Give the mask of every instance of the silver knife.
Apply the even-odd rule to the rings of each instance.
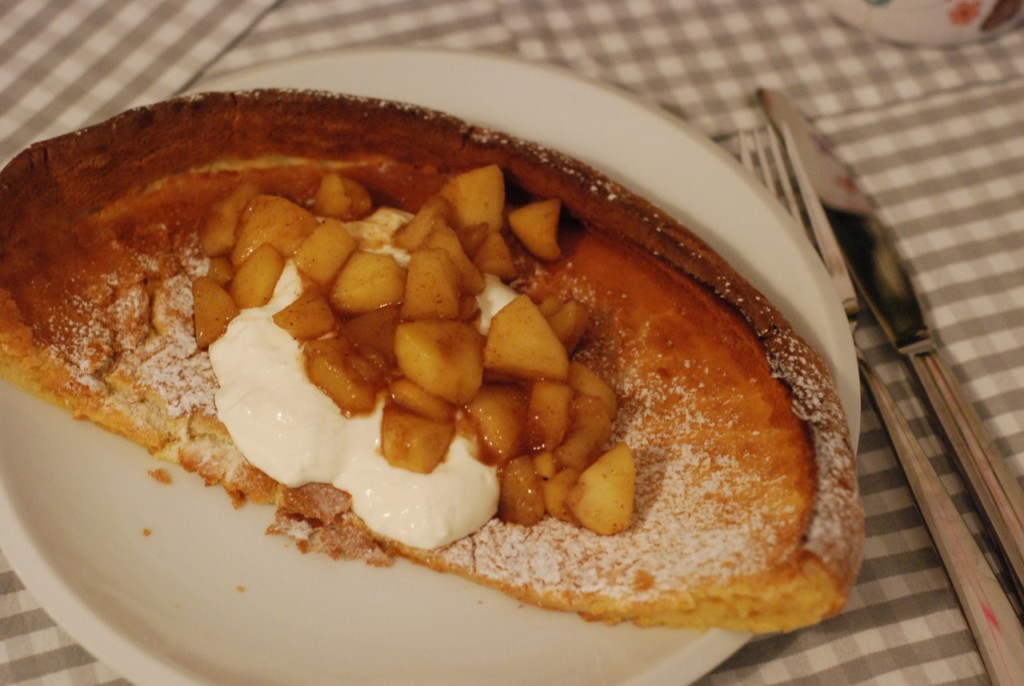
[[[862,194],[848,168],[839,161],[825,138],[817,133],[802,113],[779,92],[763,89],[757,93],[766,115],[777,126],[785,126],[827,215],[856,284],[890,341],[908,362],[955,453],[957,465],[1008,566],[1019,598],[1024,599],[1024,493],[1003,457],[998,452],[937,349],[912,286],[889,235],[883,227],[872,204]]]

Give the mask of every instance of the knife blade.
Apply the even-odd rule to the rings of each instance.
[[[789,129],[796,151],[822,204],[859,291],[893,346],[902,354],[924,392],[925,398],[954,452],[955,462],[1006,563],[1017,595],[1024,602],[1024,493],[1005,460],[996,449],[937,348],[911,282],[894,245],[870,200],[862,193],[849,169],[837,158],[826,138],[817,132],[803,114],[779,92],[762,88],[757,95],[765,114],[776,127]]]

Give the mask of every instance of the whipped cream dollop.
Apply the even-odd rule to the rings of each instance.
[[[224,335],[208,348],[211,362],[220,386],[215,398],[218,416],[247,460],[282,484],[294,488],[311,482],[328,483],[351,494],[353,510],[373,532],[407,545],[427,549],[440,547],[474,532],[496,514],[499,488],[496,469],[477,460],[476,442],[456,435],[443,462],[427,475],[391,466],[380,451],[381,403],[373,413],[349,418],[307,377],[299,342],[272,321],[273,315],[297,299],[303,289],[296,265],[288,262],[271,299],[265,306],[242,310],[231,322]],[[390,236],[409,216],[396,210],[378,210],[374,215],[347,228],[366,249],[392,253],[400,263],[409,257],[390,245]],[[485,331],[491,317],[518,294],[496,278],[488,276],[486,289],[480,297],[481,331]]]

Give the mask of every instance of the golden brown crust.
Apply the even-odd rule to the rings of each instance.
[[[792,458],[807,463],[809,506],[780,529],[772,523],[743,535],[786,538],[767,545],[772,560],[742,559],[743,536],[732,536],[735,559],[725,562],[702,550],[713,573],[696,575],[692,566],[629,561],[607,568],[631,545],[657,546],[660,530],[645,525],[665,499],[653,497],[627,545],[591,535],[581,547],[564,542],[586,534],[552,521],[532,531],[492,522],[477,534],[440,551],[420,552],[384,542],[391,549],[434,568],[460,573],[536,604],[570,610],[607,621],[630,619],[642,624],[733,627],[757,631],[788,630],[836,613],[844,604],[860,562],[863,526],[846,420],[823,359],[796,335],[777,310],[700,239],[655,207],[585,165],[552,151],[415,106],[321,93],[288,90],[190,96],[127,112],[101,125],[31,146],[0,173],[0,199],[6,214],[0,226],[0,261],[16,262],[22,247],[41,231],[56,236],[86,216],[167,177],[213,163],[280,157],[323,160],[377,157],[448,172],[497,163],[513,185],[536,197],[559,197],[567,211],[590,232],[622,242],[656,258],[650,265],[667,279],[691,279],[708,297],[734,314],[758,349],[766,369],[789,389],[784,402],[805,425],[813,454]],[[367,545],[368,536],[341,501],[320,494],[288,492],[244,461],[210,413],[209,400],[199,399],[186,407],[169,407],[159,389],[138,396],[131,377],[147,360],[105,378],[106,387],[90,388],[89,379],[104,371],[90,368],[85,376],[53,356],[33,314],[0,281],[0,373],[29,390],[126,435],[214,483],[222,483],[234,497],[283,505],[275,530],[304,531],[310,547],[334,554]],[[153,255],[178,254],[162,268],[125,275],[123,283],[171,283],[177,275],[194,275],[194,248],[157,235],[152,241]],[[201,352],[184,347],[172,361],[184,368],[205,364]],[[169,307],[169,327],[188,319],[187,313]],[[651,470],[673,463],[651,451]],[[150,292],[146,327],[161,299]],[[110,349],[135,350],[129,343],[112,340]],[[563,548],[557,555],[537,554],[548,547]],[[680,551],[667,549],[650,555],[671,557]],[[141,399],[148,410],[128,410]],[[362,556],[380,562],[367,548]],[[762,512],[774,517],[770,502]]]

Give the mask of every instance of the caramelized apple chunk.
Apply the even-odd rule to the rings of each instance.
[[[287,331],[298,340],[309,340],[318,338],[334,330],[336,321],[333,311],[325,298],[316,289],[307,289],[293,302],[275,314],[272,319],[276,324]]]
[[[200,246],[205,254],[210,257],[215,257],[229,255],[232,251],[236,241],[239,217],[242,211],[252,198],[256,196],[258,192],[256,188],[247,184],[243,184],[234,189],[228,196],[212,206],[204,224],[199,231]]]
[[[207,276],[200,276],[192,282],[192,291],[194,306],[194,320],[196,341],[199,348],[204,349],[221,337],[226,330],[231,320],[237,315],[239,310],[231,296],[214,278]]]
[[[356,344],[358,348],[366,354],[371,354],[384,360],[388,366],[393,366],[395,362],[395,333],[400,320],[399,305],[387,306],[358,315],[346,321],[344,327],[345,336]]]
[[[229,285],[229,291],[238,309],[263,306],[272,298],[278,280],[283,272],[285,261],[281,254],[268,243],[260,245],[240,264],[234,277]]]
[[[335,219],[328,219],[318,225],[298,247],[293,258],[300,271],[321,286],[326,287],[333,282],[344,263],[358,247],[358,242],[345,228],[341,222]]]
[[[625,530],[631,522],[634,507],[635,489],[635,464],[632,452],[626,444],[621,442],[602,455],[581,474],[567,497],[566,502],[571,511],[584,527],[600,534],[611,535]]]
[[[399,370],[429,393],[455,404],[464,404],[474,397],[482,384],[483,372],[482,352],[483,344],[482,336],[470,325],[460,322],[424,320],[398,324],[395,336],[395,354]]]
[[[239,216],[237,238],[231,252],[231,261],[238,266],[261,245],[269,244],[283,256],[290,257],[304,240],[315,230],[319,223],[312,213],[283,197],[263,194],[254,196]]]
[[[346,416],[369,412],[376,406],[380,377],[379,370],[359,354],[354,345],[344,337],[313,340],[307,343],[302,348],[305,360],[307,375],[310,381],[330,397]]]
[[[533,457],[535,470],[539,475],[545,479],[551,479],[559,472],[559,466],[552,452],[548,450],[544,450],[539,452],[534,453]]]
[[[565,439],[554,451],[555,458],[561,466],[581,470],[589,466],[594,456],[610,439],[612,432],[611,416],[607,413],[606,406],[602,400],[593,396],[578,396],[572,401],[571,410],[572,421]]]
[[[391,397],[395,404],[420,415],[436,421],[450,421],[455,415],[455,409],[453,405],[445,400],[429,393],[416,383],[407,378],[402,377],[392,380],[389,388]]]
[[[565,383],[543,380],[537,380],[531,386],[525,425],[526,438],[530,448],[534,450],[552,450],[561,444],[569,428],[571,416],[570,410],[574,392],[572,388]]]
[[[560,520],[576,524],[580,523],[569,504],[569,497],[577,483],[579,476],[579,471],[569,468],[564,468],[551,477],[545,480],[542,487],[542,493],[547,513]]]
[[[586,307],[581,303],[575,300],[569,300],[558,305],[550,314],[545,313],[548,322],[557,337],[570,354],[574,351],[581,341],[586,331],[588,324],[588,313]]]
[[[357,250],[348,259],[338,275],[330,294],[331,303],[341,312],[347,314],[363,313],[389,305],[400,303],[404,296],[406,284],[406,270],[395,261],[390,255]]]
[[[530,253],[542,260],[549,261],[557,260],[562,255],[558,242],[558,232],[561,204],[558,199],[548,199],[531,203],[516,209],[508,214],[509,227]]]
[[[485,223],[477,223],[457,228],[453,228],[465,252],[469,256],[473,256],[486,239],[493,233]]]
[[[435,228],[425,239],[422,247],[440,249],[446,253],[457,271],[461,290],[472,295],[479,295],[485,289],[485,281],[481,272],[468,257],[456,232],[450,227],[443,225]]]
[[[484,447],[489,455],[499,463],[521,453],[525,447],[525,434],[527,399],[525,391],[516,385],[497,385],[485,384],[466,406],[467,412],[474,421]]]
[[[520,295],[494,315],[491,321],[484,349],[484,367],[490,371],[520,379],[538,379],[563,380],[567,377],[569,366],[568,354],[544,316],[527,295]]]
[[[223,287],[230,282],[234,275],[234,267],[228,258],[224,256],[210,258],[209,267],[206,276],[210,278]]]
[[[497,231],[502,227],[505,202],[505,189],[503,172],[494,164],[464,172],[450,179],[441,190],[441,194],[452,204],[452,222],[454,226],[461,227],[483,223],[492,231]]]
[[[444,458],[455,433],[455,426],[452,420],[438,421],[391,404],[384,407],[381,430],[381,450],[385,458],[393,466],[424,474],[432,472]]]
[[[591,396],[601,399],[604,404],[606,413],[611,417],[615,417],[618,412],[618,401],[614,390],[599,376],[583,363],[574,360],[569,364],[568,383],[575,391],[578,396]]]
[[[500,471],[500,485],[498,509],[499,518],[507,522],[528,526],[532,526],[540,521],[545,515],[545,506],[542,481],[535,471],[532,460],[527,454],[510,460],[503,465]]]
[[[320,216],[346,220],[356,219],[368,215],[374,206],[370,195],[366,188],[354,180],[336,173],[328,173],[322,178],[315,197],[314,206],[314,212]]]
[[[438,226],[448,226],[452,216],[452,208],[447,199],[440,195],[436,195],[429,198],[411,220],[397,230],[394,235],[392,240],[395,246],[410,253],[422,247],[426,239]]]
[[[501,234],[496,232],[490,232],[473,254],[473,263],[482,273],[494,275],[504,280],[513,280],[518,274],[512,254],[505,240]]]
[[[413,252],[409,260],[404,300],[401,309],[401,317],[406,320],[431,319],[458,319],[461,301],[460,274],[446,251],[435,248],[425,248]]]

